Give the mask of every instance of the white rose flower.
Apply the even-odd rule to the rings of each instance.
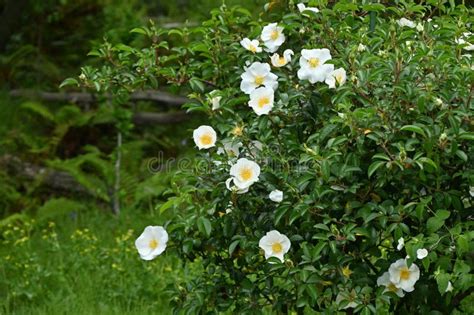
[[[300,3],[296,5],[298,6],[297,7],[299,11],[299,12],[303,14],[305,10],[306,11],[311,11],[315,13],[319,13],[319,9],[318,9],[314,7],[306,7],[304,3]]]
[[[407,263],[405,259],[400,259],[395,262],[391,264],[390,269],[389,267],[390,281],[398,288],[400,288],[407,292],[411,292],[414,290],[414,286],[416,282],[420,276],[420,271],[418,267],[413,263],[408,269]]]
[[[289,63],[291,60],[294,53],[291,49],[287,49],[283,52],[283,56],[281,58],[278,53],[275,53],[275,54],[271,56],[271,62],[274,67],[282,67]]]
[[[231,140],[223,140],[222,143],[223,143],[223,147],[219,147],[217,151],[217,154],[222,155],[220,154],[226,153],[228,156],[233,157],[238,157],[240,153],[240,148],[244,145],[240,142],[235,142]]]
[[[275,52],[284,42],[285,40],[285,36],[283,33],[283,27],[279,27],[277,23],[272,23],[265,26],[262,31],[261,36],[262,41],[263,41],[267,51],[271,53]]]
[[[136,239],[135,244],[140,256],[144,260],[151,260],[163,253],[166,248],[166,244],[168,240],[168,235],[165,229],[161,226],[147,226],[144,230],[142,234]]]
[[[398,250],[399,252],[402,248],[403,250],[404,244],[404,238],[402,237],[398,239],[397,251]]]
[[[418,249],[416,253],[417,253],[417,258],[420,259],[420,260],[426,258],[428,254],[428,250],[424,248],[420,249]]]
[[[367,48],[364,44],[360,43],[357,48],[358,53],[359,52],[362,52],[366,50]]]
[[[380,286],[384,286],[386,287],[384,291],[382,292],[388,292],[386,291],[393,292],[399,296],[400,297],[404,297],[404,293],[402,289],[401,288],[397,288],[390,280],[390,276],[389,272],[385,272],[384,274],[377,279],[377,285]]]
[[[240,88],[244,93],[249,94],[258,87],[263,85],[274,90],[278,87],[277,76],[270,71],[271,69],[269,64],[267,63],[254,62],[247,68],[245,68],[245,72],[241,75],[242,80],[241,83]]]
[[[335,88],[336,86],[336,82],[338,86],[339,86],[343,85],[346,81],[346,72],[343,68],[339,68],[329,73],[329,74],[326,78],[325,82],[329,87],[330,88]]]
[[[230,174],[233,180],[234,185],[239,189],[243,190],[251,186],[251,185],[259,180],[260,168],[258,164],[252,161],[245,158],[241,158],[230,168]]]
[[[397,21],[397,22],[400,27],[404,27],[415,28],[416,26],[416,24],[412,21],[405,18],[402,18]]]
[[[250,100],[248,104],[255,112],[258,116],[268,114],[273,107],[274,99],[274,89],[265,87],[261,87],[254,90],[250,93]]]
[[[219,91],[216,90],[212,90],[208,95],[208,99],[212,106],[212,110],[216,110],[220,108],[220,102],[222,98],[223,97],[218,95]]]
[[[283,192],[279,190],[274,190],[270,192],[269,196],[270,200],[274,201],[275,202],[280,203],[283,199]]]
[[[262,51],[262,48],[258,46],[260,44],[258,40],[257,39],[253,40],[251,40],[248,38],[244,38],[244,39],[240,41],[240,44],[246,49],[252,52],[253,53],[258,53]]]
[[[199,149],[199,150],[203,149],[207,149],[215,146],[215,143],[217,139],[217,136],[215,130],[211,127],[206,125],[202,125],[193,131],[193,138],[196,145]]]
[[[325,64],[325,62],[331,59],[331,55],[329,50],[324,48],[325,49],[310,49],[312,50],[304,49],[301,51],[300,64],[300,68],[297,73],[299,80],[307,80],[313,84],[317,82],[321,82],[325,81],[326,77],[334,70],[334,65],[330,64]]]
[[[289,250],[291,246],[291,243],[287,236],[278,232],[277,230],[273,230],[266,233],[266,235],[261,238],[259,242],[259,246],[265,253],[265,258],[267,259],[271,257],[275,257],[279,258],[284,263],[284,256]]]
[[[241,189],[234,185],[231,185],[232,181],[233,183],[233,178],[231,177],[227,179],[225,183],[227,189],[238,194],[242,194],[247,193],[249,189],[248,187]]]

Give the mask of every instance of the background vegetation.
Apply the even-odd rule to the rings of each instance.
[[[130,32],[134,28],[145,25],[150,21],[168,28],[181,24],[195,25],[208,18],[211,9],[218,5],[220,1],[58,1],[0,1],[0,35],[0,231],[0,314],[145,314],[168,313],[171,294],[167,292],[167,286],[173,287],[195,269],[184,266],[172,253],[166,253],[159,264],[144,264],[139,258],[133,243],[145,225],[164,223],[173,214],[159,211],[172,187],[169,175],[177,165],[172,163],[160,170],[159,165],[170,158],[178,158],[188,154],[189,131],[195,118],[190,118],[178,125],[151,123],[134,126],[122,139],[119,196],[121,207],[121,216],[113,215],[113,208],[117,135],[113,109],[108,108],[107,101],[99,99],[91,102],[78,102],[65,99],[44,99],[35,91],[60,92],[58,86],[65,78],[78,75],[81,67],[98,65],[102,62],[98,57],[86,55],[105,41],[138,46],[143,45],[143,39]],[[162,112],[171,108],[167,104],[144,100],[129,105],[124,115],[137,111]],[[261,6],[253,1],[246,1],[249,8]],[[148,165],[150,161],[156,161],[152,170]]]

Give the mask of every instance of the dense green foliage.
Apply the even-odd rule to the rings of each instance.
[[[139,49],[124,45],[106,46],[96,52],[100,57],[113,56],[114,63],[98,69],[87,68],[83,70],[82,84],[124,95],[137,88],[187,84],[194,100],[187,105],[189,111],[205,112],[218,135],[218,147],[225,141],[242,142],[241,156],[254,160],[263,169],[259,181],[242,195],[226,190],[225,182],[229,175],[229,164],[235,164],[236,157],[218,155],[215,149],[201,155],[208,168],[193,171],[181,170],[174,179],[182,183],[161,210],[175,209],[176,214],[167,225],[174,248],[181,256],[190,260],[201,258],[206,271],[181,288],[174,301],[177,310],[189,312],[228,311],[252,312],[265,306],[277,313],[315,311],[329,314],[349,307],[360,313],[458,313],[473,312],[467,307],[472,299],[472,224],[471,220],[473,175],[472,168],[472,61],[458,41],[472,23],[472,9],[432,0],[425,6],[405,2],[391,6],[376,4],[358,5],[341,2],[327,8],[324,1],[317,1],[321,13],[300,14],[293,4],[281,10],[268,6],[265,18],[256,20],[246,9],[221,6],[200,28],[166,31],[153,26],[131,31],[152,39],[151,46]],[[347,70],[348,82],[336,89],[329,89],[324,83],[310,84],[297,78],[298,58],[293,58],[289,66],[272,70],[278,77],[279,86],[275,93],[275,106],[268,115],[257,116],[247,105],[248,97],[239,88],[244,66],[256,61],[269,62],[270,54],[265,52],[254,54],[241,47],[239,42],[243,37],[258,38],[264,25],[274,21],[283,26],[286,40],[279,52],[289,47],[299,56],[301,49],[328,48],[334,58],[328,62]],[[408,265],[417,264],[422,274],[413,291],[401,298],[377,286],[377,279],[397,260],[408,256]],[[289,236],[292,245],[284,263],[268,263],[259,251],[258,240],[272,228]],[[213,111],[206,95],[212,88],[222,97],[220,110]],[[272,189],[281,189],[285,196],[282,204],[271,203],[267,196]],[[414,20],[418,27],[404,27],[395,21],[403,17]],[[176,36],[183,39],[184,45],[169,47],[169,39]],[[428,249],[428,256],[417,261],[417,249]],[[262,150],[252,150],[250,146],[255,139],[263,143]],[[405,248],[397,250],[397,239],[405,238]]]

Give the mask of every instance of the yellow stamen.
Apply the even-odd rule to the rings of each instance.
[[[157,240],[153,239],[149,241],[149,247],[153,250],[157,248],[159,244]]]
[[[270,103],[270,101],[268,97],[263,97],[258,100],[258,106],[259,108],[263,108],[266,105]]]
[[[320,64],[320,60],[317,58],[310,58],[308,62],[309,62],[310,67],[315,68],[319,66]]]
[[[255,53],[257,49],[254,45],[250,44],[249,49],[251,52]]]
[[[208,145],[212,144],[212,136],[208,134],[203,134],[205,135],[200,136],[200,141],[202,145]]]
[[[262,85],[264,81],[264,77],[262,76],[256,76],[255,79],[255,84],[258,85]]]
[[[410,276],[410,272],[408,268],[407,267],[403,267],[400,272],[400,279],[403,280],[408,280]]]
[[[278,39],[279,35],[279,34],[278,30],[273,30],[270,36],[271,39],[274,40]]]
[[[336,80],[340,85],[343,79],[343,76],[339,74],[340,75],[336,75]]]
[[[348,278],[350,277],[353,272],[350,270],[349,266],[346,266],[342,268],[342,272],[345,277]]]
[[[243,126],[237,126],[232,130],[232,134],[235,136],[242,136],[243,132]]]
[[[274,253],[278,253],[282,252],[282,248],[283,250],[281,243],[277,243],[279,242],[272,244],[272,250]]]
[[[387,287],[388,290],[392,292],[397,292],[398,290],[398,288],[392,283],[390,283]]]
[[[249,168],[243,168],[240,172],[240,177],[245,181],[246,181],[250,180],[253,174],[252,170]]]
[[[284,57],[279,57],[279,60],[278,61],[280,65],[285,65],[286,61]]]

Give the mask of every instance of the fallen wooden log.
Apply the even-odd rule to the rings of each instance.
[[[78,103],[92,103],[96,102],[102,98],[112,98],[111,94],[103,95],[105,96],[86,92],[49,92],[24,89],[11,90],[9,95],[13,97],[23,97],[31,99],[37,99],[47,101],[52,101]],[[189,100],[186,97],[174,95],[166,92],[151,90],[147,90],[143,91],[138,91],[131,94],[129,100],[133,102],[140,101],[151,101],[177,107],[181,106]]]
[[[92,193],[83,186],[72,176],[69,173],[35,165],[21,160],[20,158],[8,154],[0,157],[0,166],[10,174],[23,179],[32,181],[40,179],[42,183],[51,188],[58,190],[68,191],[88,195],[92,195]]]
[[[190,117],[186,113],[181,111],[181,112],[164,113],[144,112],[138,112],[134,114],[133,118],[133,122],[138,125],[143,124],[171,124],[180,122],[184,121]]]

